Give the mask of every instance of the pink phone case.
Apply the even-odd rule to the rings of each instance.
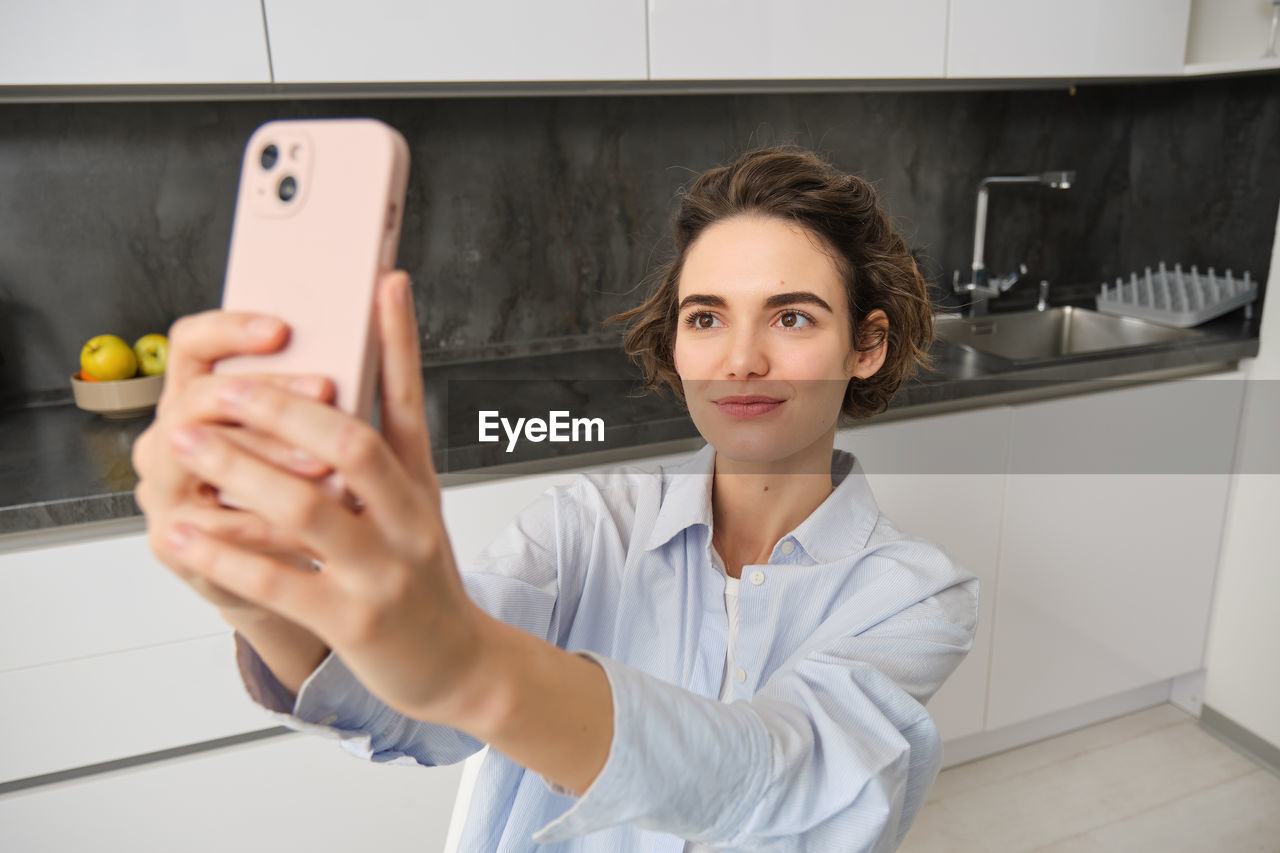
[[[377,277],[395,266],[409,169],[409,147],[400,132],[373,118],[269,121],[255,130],[245,148],[232,230],[222,309],[276,315],[291,327],[287,345],[272,354],[227,357],[214,363],[213,372],[221,374],[303,374],[328,376],[335,384],[335,406],[370,422],[380,357],[374,300]],[[344,493],[336,473],[325,485],[337,495]],[[224,505],[239,506],[229,495],[222,495]]]

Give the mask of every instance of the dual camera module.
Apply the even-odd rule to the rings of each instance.
[[[295,177],[291,175],[285,175],[277,184],[276,190],[280,199],[285,202],[289,202],[296,196],[298,187]],[[269,171],[274,167],[279,159],[279,150],[275,144],[269,144],[262,149],[260,156],[260,162],[263,169]]]

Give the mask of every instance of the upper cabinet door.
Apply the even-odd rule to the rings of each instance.
[[[276,83],[565,81],[580,80],[644,80],[646,75],[644,0],[490,0],[486,2],[399,0],[264,0]]]
[[[0,85],[271,83],[260,0],[93,0],[40,0],[8,3],[0,27]]]
[[[1191,0],[963,0],[950,0],[947,76],[958,78],[1182,75],[1185,58]]]
[[[649,0],[649,38],[650,78],[655,80],[764,79],[942,78],[945,70],[947,0],[665,0]]]

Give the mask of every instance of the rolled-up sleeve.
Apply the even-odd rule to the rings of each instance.
[[[420,721],[392,709],[366,689],[333,651],[302,684],[295,700],[241,634],[236,634],[236,660],[247,694],[274,719],[292,730],[338,739],[344,749],[354,756],[375,762],[408,763],[436,766],[463,760],[485,746],[481,741],[452,727]],[[551,487],[520,513],[506,529],[476,557],[471,569],[459,572],[467,592],[474,602],[493,617],[549,641],[556,642],[563,605],[561,571],[575,542],[577,506],[565,497],[565,487]]]
[[[603,666],[613,691],[614,737],[606,763],[589,788],[566,812],[534,833],[533,840],[542,843],[561,841],[624,823],[736,851],[888,851],[896,848],[921,806],[941,764],[941,739],[924,705],[970,650],[977,623],[978,579],[963,571],[953,584],[854,634],[839,635],[802,649],[769,677],[751,698],[725,703],[703,697],[594,652],[578,651]]]
[[[460,761],[482,748],[484,744],[455,728],[416,720],[393,710],[375,697],[357,680],[335,653],[331,652],[302,685],[295,701],[290,701],[289,694],[247,641],[236,633],[237,663],[247,692],[274,720],[295,731],[338,740],[341,747],[353,756],[373,762],[438,766]]]

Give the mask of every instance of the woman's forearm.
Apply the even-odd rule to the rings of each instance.
[[[222,611],[224,620],[231,624],[253,648],[275,677],[295,698],[301,686],[327,656],[330,650],[326,644],[307,629],[274,614],[259,614],[247,616]]]
[[[255,605],[243,607],[220,607],[219,612],[224,621],[231,625],[252,648],[275,677],[289,692],[291,699],[295,700],[302,685],[328,655],[330,650],[322,640],[309,630],[271,611]],[[276,558],[301,569],[314,570],[315,566],[310,558],[298,553],[275,554]]]
[[[486,658],[475,669],[471,684],[460,687],[461,701],[456,717],[437,720],[474,736],[521,765],[580,796],[601,772],[609,755],[614,734],[613,693],[607,674],[596,662],[564,650],[511,625],[487,617],[484,646]]]

